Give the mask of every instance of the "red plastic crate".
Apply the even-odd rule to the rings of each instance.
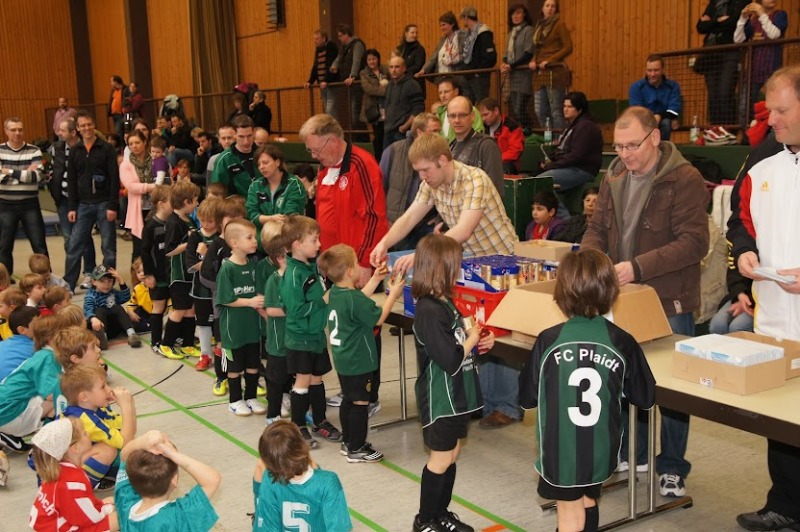
[[[500,302],[505,296],[507,292],[500,292],[494,293],[462,286],[456,284],[454,294],[453,303],[462,315],[467,316],[474,316],[481,326],[493,332],[497,337],[509,335],[511,331],[504,329],[485,325],[485,323],[497,307]]]

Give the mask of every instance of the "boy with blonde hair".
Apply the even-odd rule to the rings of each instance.
[[[23,291],[16,287],[11,287],[0,292],[0,316],[4,320],[0,326],[0,339],[5,340],[11,337],[13,333],[8,323],[8,319],[11,312],[15,309],[26,305],[27,301],[27,297]]]
[[[46,287],[60,286],[70,292],[68,283],[62,278],[52,273],[52,270],[50,260],[48,256],[43,254],[36,253],[31,255],[28,261],[30,272],[42,275],[46,281]]]
[[[43,275],[32,273],[24,275],[19,284],[21,290],[27,295],[26,305],[38,308],[45,293],[47,282]]]

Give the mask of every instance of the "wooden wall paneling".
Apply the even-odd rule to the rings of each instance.
[[[127,47],[127,31],[125,20],[123,0],[86,0],[92,66],[94,81],[94,101],[98,103],[107,102],[110,89],[110,78],[114,75],[120,75],[124,82],[128,83],[130,77]],[[113,123],[98,111],[96,118],[97,128],[104,132],[113,130]]]
[[[147,0],[147,10],[150,40],[150,56],[153,91],[152,95],[143,95],[147,98],[162,98],[168,94],[175,94],[185,96],[193,94],[192,64],[188,0]]]
[[[51,125],[45,117],[44,108],[56,106],[58,97],[65,96],[75,105],[77,98],[77,85],[71,33],[69,0],[31,0],[24,2],[9,0],[0,0],[0,65],[6,66],[0,76],[0,122],[10,116],[18,116],[23,120],[28,142],[52,134]]]

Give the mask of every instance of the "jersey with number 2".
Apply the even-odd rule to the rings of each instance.
[[[634,405],[647,410],[654,405],[655,381],[640,346],[628,333],[602,317],[591,318],[574,317],[564,323],[543,331],[534,345],[530,359],[523,369],[520,379],[520,403],[523,408],[538,408],[537,425],[539,448],[536,470],[551,485],[562,487],[586,486],[601,483],[608,479],[616,467],[621,438],[621,401],[623,394]]]

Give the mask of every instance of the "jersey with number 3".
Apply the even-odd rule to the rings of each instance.
[[[549,484],[560,487],[576,487],[602,483],[610,477],[616,467],[621,438],[621,402],[623,395],[638,408],[649,409],[654,405],[655,381],[641,348],[631,335],[602,317],[591,318],[574,317],[564,323],[543,331],[538,338],[520,377],[520,403],[523,408],[538,408],[537,424],[539,455],[535,466],[537,471]]]

